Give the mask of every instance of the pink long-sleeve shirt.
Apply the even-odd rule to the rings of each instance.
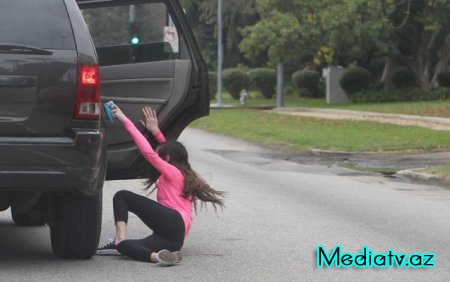
[[[192,200],[189,198],[184,198],[182,194],[184,187],[184,177],[180,170],[171,164],[160,158],[143,135],[130,120],[127,118],[122,121],[125,128],[133,139],[144,158],[156,169],[160,172],[160,176],[156,182],[157,195],[157,201],[163,205],[179,212],[185,224],[185,237],[188,235],[192,221]],[[158,143],[164,143],[166,140],[163,134],[159,131],[153,134]]]

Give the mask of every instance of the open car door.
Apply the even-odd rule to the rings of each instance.
[[[206,66],[186,19],[182,9],[177,0],[77,0],[96,48],[100,67],[102,103],[113,100],[136,125],[144,131],[138,120],[142,118],[142,107],[150,106],[157,111],[160,127],[167,139],[176,139],[185,127],[196,118],[207,115],[209,110],[208,76]],[[107,179],[123,179],[147,177],[151,169],[141,156],[129,135],[118,122],[111,123],[105,120],[108,146],[108,168]],[[149,142],[154,142],[150,133]]]

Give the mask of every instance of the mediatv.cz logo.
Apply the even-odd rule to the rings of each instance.
[[[394,267],[401,268],[434,268],[435,266],[434,259],[436,254],[432,253],[415,253],[409,254],[401,253],[397,253],[391,249],[384,253],[379,253],[371,250],[366,246],[363,247],[360,253],[343,252],[341,246],[337,245],[331,252],[327,252],[323,246],[319,245],[316,249],[317,266],[321,268],[325,266],[329,268],[335,267],[340,268],[342,267],[347,268],[353,267],[360,268],[369,268],[373,267],[380,268],[390,268]]]

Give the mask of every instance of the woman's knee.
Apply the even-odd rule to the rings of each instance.
[[[128,195],[133,193],[133,192],[126,190],[121,190],[117,192],[116,192],[114,196],[115,197],[126,197]]]
[[[127,190],[121,190],[117,192],[116,192],[113,197],[113,201],[116,201],[120,199],[124,199],[128,197],[128,196],[133,193],[132,192]]]

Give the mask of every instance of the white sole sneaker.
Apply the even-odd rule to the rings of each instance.
[[[109,256],[118,255],[122,255],[116,250],[118,249],[109,249],[107,250],[97,250],[96,255],[104,255],[106,256],[111,255]]]
[[[158,252],[157,256],[158,264],[162,266],[172,266],[177,264],[181,262],[182,258],[181,254],[179,251],[175,252],[171,252],[168,250],[162,250]]]
[[[100,248],[98,248],[96,254],[99,255],[121,255],[118,251],[116,246],[112,240],[111,242]]]

